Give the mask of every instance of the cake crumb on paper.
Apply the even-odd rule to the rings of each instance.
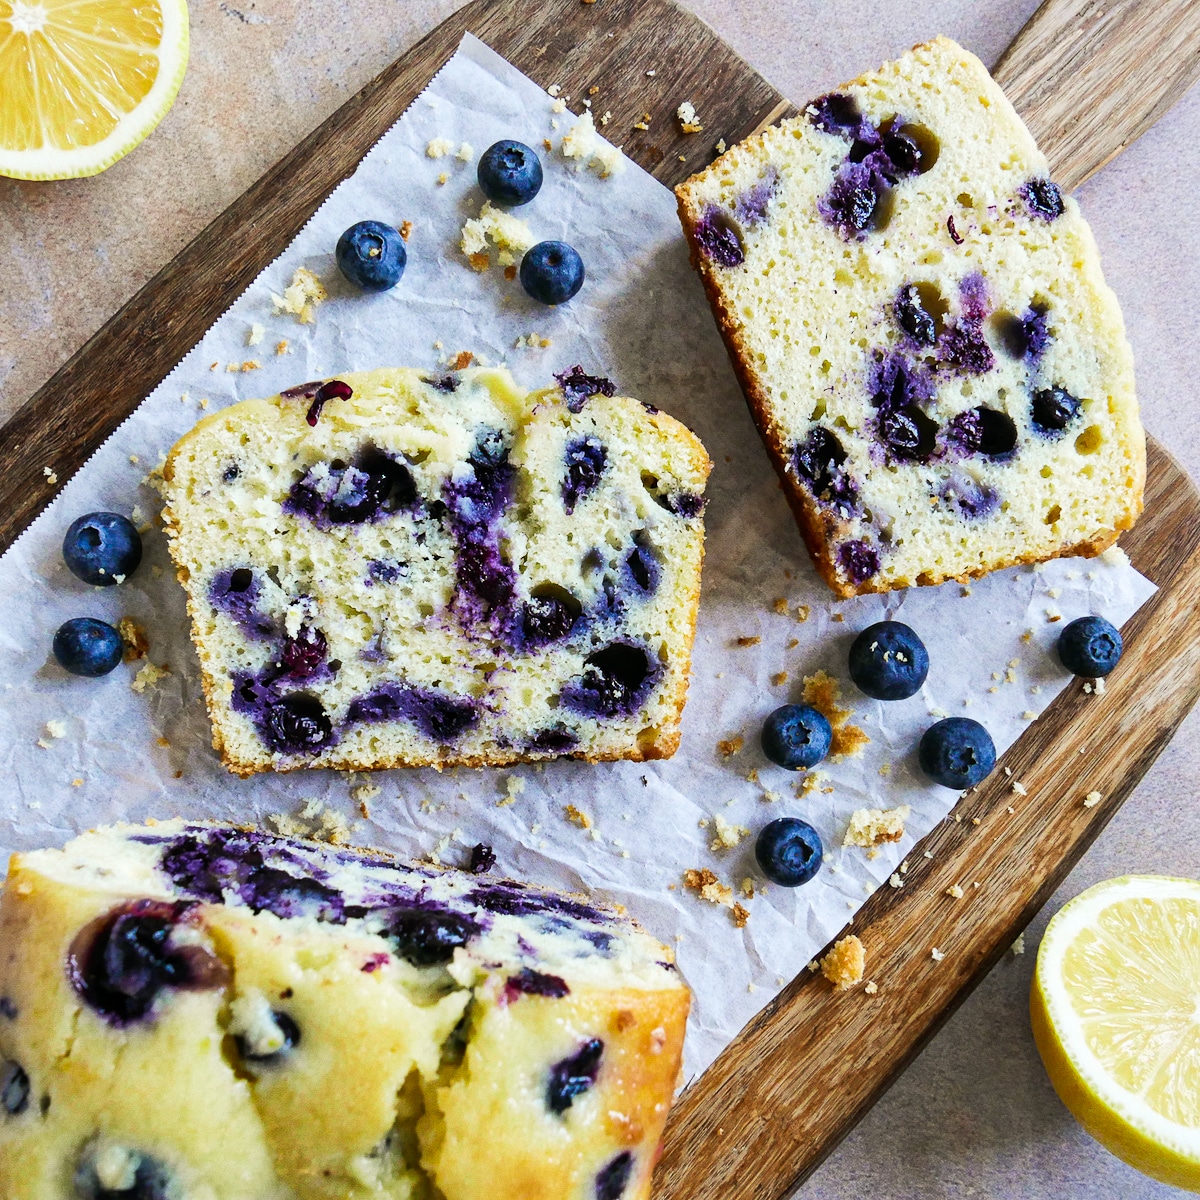
[[[717,749],[723,759],[727,759],[740,752],[743,748],[745,744],[744,736],[736,735],[730,738],[717,741]]]
[[[453,144],[450,139],[443,137],[439,137],[429,140],[425,148],[425,156],[431,159],[439,159],[448,155],[453,151]]]
[[[760,644],[762,640],[761,636],[753,635],[744,635],[736,638],[736,646],[743,648],[748,648]]]
[[[463,142],[459,147],[455,155],[457,160],[465,163],[471,161],[474,155],[473,146],[469,143]]]
[[[131,617],[126,616],[119,619],[117,629],[124,647],[123,654],[123,661],[128,662],[139,660],[145,657],[149,647],[149,639],[144,628]]]
[[[382,793],[382,788],[374,783],[360,783],[350,789],[350,796],[356,803],[363,804],[373,799]]]
[[[685,887],[696,892],[700,898],[713,904],[733,907],[733,895],[732,888],[719,882],[716,875],[708,868],[684,870],[683,879]]]
[[[303,267],[297,267],[293,274],[292,280],[281,296],[271,292],[271,300],[277,314],[284,313],[295,315],[301,324],[314,324],[316,306],[328,298],[328,293],[318,277],[311,271]]]
[[[840,685],[837,679],[820,670],[812,675],[804,677],[802,699],[823,714],[830,723],[833,733],[829,757],[832,762],[859,755],[870,739],[862,728],[849,723],[853,710],[840,708],[837,703],[840,693]]]
[[[838,990],[846,990],[858,984],[863,978],[865,970],[865,950],[861,940],[855,935],[851,934],[837,941],[820,962],[821,974]]]
[[[407,242],[411,235],[413,228],[413,221],[405,219],[397,229],[403,241]]]
[[[855,810],[852,814],[843,841],[843,846],[873,847],[886,842],[899,842],[905,833],[905,822],[911,814],[911,807],[906,804],[890,809],[876,809],[864,808]]]
[[[45,734],[37,740],[36,745],[40,748],[49,750],[53,744],[53,741],[65,737],[68,728],[64,720],[52,719],[45,722]]]
[[[577,825],[581,828],[587,830],[593,828],[593,820],[587,813],[577,807],[573,804],[567,804],[564,810],[568,820]]]
[[[774,600],[773,604],[773,608],[776,613],[782,615],[786,615],[789,608],[789,604],[786,597],[781,597]]]
[[[739,902],[735,902],[732,907],[732,918],[736,927],[743,928],[747,925],[750,917],[750,911],[743,905]]]
[[[710,845],[711,850],[716,851],[733,848],[739,845],[743,838],[750,835],[750,829],[726,821],[720,814],[716,814],[713,819],[713,827],[716,835]]]
[[[484,272],[490,264],[489,244],[496,249],[498,266],[510,265],[512,256],[521,256],[534,245],[535,239],[527,222],[485,201],[478,216],[465,220],[460,233],[460,249],[475,270]],[[510,263],[500,262],[502,254],[510,256]]]
[[[169,667],[165,664],[159,667],[148,660],[138,672],[130,684],[131,690],[140,694],[145,692],[147,688],[154,686],[170,673]]]
[[[575,160],[577,170],[587,167],[595,171],[602,178],[607,178],[624,168],[620,147],[612,147],[596,133],[594,120],[591,111],[585,111],[561,140],[560,149],[562,157]]]
[[[1022,956],[1025,952],[1025,934],[1023,930],[1017,937],[1010,948],[1010,952],[1015,956]]]
[[[265,326],[260,323],[253,322],[247,332],[246,341],[246,346],[255,346],[262,342],[265,335]]]

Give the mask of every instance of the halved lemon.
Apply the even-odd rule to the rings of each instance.
[[[1147,1175],[1190,1191],[1200,1191],[1200,881],[1154,876],[1127,876],[1095,885],[1070,902],[1052,919],[1040,947],[1031,998],[1034,1038],[1056,1092],[1083,1127],[1107,1149]]]
[[[152,131],[171,106],[182,81],[188,57],[188,16],[186,0],[0,0],[0,175],[33,180],[74,178],[99,173],[129,152]]]

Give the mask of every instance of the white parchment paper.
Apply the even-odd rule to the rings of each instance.
[[[0,560],[0,676],[5,718],[0,724],[0,852],[58,843],[96,823],[178,815],[247,821],[322,808],[349,820],[355,841],[458,864],[476,841],[492,843],[502,872],[619,901],[675,950],[696,998],[685,1059],[689,1077],[702,1070],[750,1017],[837,932],[959,798],[916,774],[913,747],[932,718],[962,714],[984,721],[1003,752],[1069,681],[1051,651],[1062,622],[1091,611],[1121,624],[1155,589],[1119,556],[1003,571],[981,582],[836,603],[812,570],[734,380],[681,238],[671,193],[631,163],[609,178],[575,170],[557,149],[575,117],[470,35],[452,60],[304,229]],[[213,752],[183,605],[157,525],[146,534],[144,565],[118,589],[88,589],[67,572],[58,549],[69,521],[98,507],[156,516],[159,500],[141,480],[202,411],[347,370],[397,364],[431,368],[463,349],[487,363],[506,362],[522,383],[537,387],[574,362],[683,419],[701,435],[716,465],[710,482],[703,595],[682,748],[670,762],[596,765],[566,762],[502,771],[395,771],[357,779],[322,771],[240,780],[225,773]],[[765,762],[756,739],[765,714],[798,694],[803,676],[822,668],[841,678],[854,632],[887,615],[910,622],[928,644],[933,669],[920,695],[894,705],[869,701],[845,681],[842,700],[871,739],[861,755],[825,765],[822,784],[797,798],[797,777]],[[584,291],[560,310],[536,305],[498,271],[473,272],[458,249],[460,225],[481,206],[474,176],[478,153],[503,136],[522,140],[544,152],[545,187],[519,214],[538,238],[565,238],[580,250],[588,272]],[[131,686],[138,663],[97,681],[68,677],[48,653],[54,629],[78,615],[134,618],[150,633],[150,660],[171,673],[138,693]],[[364,217],[412,225],[407,272],[395,291],[361,296],[339,278],[331,252],[341,230]],[[758,891],[752,836],[768,819],[799,814],[819,829],[828,850],[825,869],[803,889]],[[911,805],[905,838],[871,858],[840,843],[854,808]],[[273,312],[272,300],[302,264],[318,274],[331,294],[309,326]],[[709,867],[751,913],[745,928],[735,928],[729,907],[705,903],[682,886],[683,871]],[[716,816],[752,831],[737,846],[712,851]],[[746,747],[726,760],[716,743],[741,735]],[[432,160],[426,145],[448,138],[452,153]],[[513,347],[530,332],[552,343],[544,348]],[[589,817],[587,830],[567,817],[568,803]],[[697,135],[696,164],[707,160],[707,134]],[[253,325],[266,328],[260,344],[246,345]],[[756,881],[753,899],[740,892],[746,878]],[[250,359],[259,369],[228,371]]]

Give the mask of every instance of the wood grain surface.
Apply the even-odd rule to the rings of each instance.
[[[1151,442],[1146,515],[1122,544],[1161,590],[1125,629],[1127,653],[1101,699],[1068,688],[1002,760],[1028,792],[1019,797],[1000,769],[913,851],[903,888],[878,891],[853,923],[866,947],[879,994],[837,993],[806,972],[759,1014],[680,1101],[672,1115],[655,1188],[658,1200],[776,1200],[808,1175],[865,1112],[1015,938],[1131,791],[1200,693],[1200,635],[1191,613],[1200,583],[1200,497],[1179,467]],[[729,143],[796,110],[700,21],[667,0],[475,0],[399,59],[277,164],[145,287],[54,376],[0,432],[0,550],[9,544],[54,494],[41,469],[52,462],[62,483],[159,382],[260,270],[278,255],[321,202],[397,118],[470,30],[542,85],[560,81],[575,96],[601,84],[614,128],[628,129],[648,111],[650,129],[626,139],[625,152],[669,187],[708,161],[709,143],[682,134],[672,113],[685,94]],[[1196,0],[1113,3],[1048,0],[1003,58],[999,71],[1065,184],[1084,180],[1160,116],[1196,74],[1196,26]],[[1087,809],[1082,798],[1095,789],[1104,799]],[[953,883],[965,889],[959,901],[945,894]]]
[[[1073,190],[1149,128],[1200,76],[1200,2],[1196,0],[1047,0],[1027,24],[993,69],[995,77],[1023,116],[1040,145],[1050,153],[1055,179],[1068,190]]]

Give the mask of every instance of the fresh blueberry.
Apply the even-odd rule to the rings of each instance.
[[[1061,433],[1078,413],[1082,402],[1062,387],[1055,386],[1050,388],[1041,389],[1034,393],[1031,405],[1031,420],[1036,430],[1043,435],[1054,437]]]
[[[518,141],[506,139],[495,143],[486,150],[480,158],[477,170],[478,183],[487,198],[494,203],[506,206],[520,206],[532,201],[542,187],[543,171],[539,157],[533,149]]]
[[[112,586],[136,571],[142,556],[141,538],[132,522],[123,515],[112,512],[93,512],[76,519],[68,528],[62,544],[62,554],[68,568],[82,581],[99,586]]]
[[[272,1011],[271,1017],[282,1039],[282,1043],[277,1049],[265,1050],[253,1043],[245,1035],[238,1035],[235,1039],[239,1055],[245,1062],[261,1065],[278,1065],[301,1041],[300,1029],[292,1017],[282,1011]]]
[[[989,732],[979,723],[969,718],[953,717],[941,720],[926,730],[920,741],[918,753],[920,768],[931,780],[945,787],[961,791],[980,783],[995,767],[996,755],[995,747]]]
[[[1121,657],[1123,646],[1121,634],[1110,622],[1099,616],[1090,615],[1073,620],[1062,631],[1057,642],[1058,656],[1064,667],[1074,675],[1089,678],[1100,678],[1106,676],[1115,668]]]
[[[769,880],[781,886],[796,887],[811,880],[819,871],[823,857],[823,846],[819,834],[810,824],[797,818],[784,817],[773,820],[764,827],[756,840],[755,853],[758,864]]]
[[[391,289],[398,283],[405,269],[407,258],[405,243],[397,229],[380,221],[364,220],[353,225],[340,236],[336,245],[335,258],[339,270],[348,281],[366,292],[379,292]]]
[[[54,657],[63,668],[73,674],[88,677],[97,677],[109,674],[122,660],[124,648],[119,632],[112,626],[95,618],[74,618],[64,623],[55,634],[52,645]]]
[[[761,736],[762,750],[773,763],[790,770],[798,770],[812,767],[828,754],[832,738],[831,724],[822,713],[809,706],[792,704],[782,706],[770,714],[764,724]]]
[[[595,1084],[603,1054],[604,1044],[601,1039],[595,1038],[584,1043],[576,1053],[554,1064],[550,1070],[546,1098],[547,1107],[558,1116],[564,1114],[577,1097],[584,1094]]]
[[[27,1109],[30,1092],[30,1081],[27,1073],[17,1062],[0,1060],[0,1105],[9,1116],[19,1115]]]
[[[925,646],[915,631],[906,624],[896,621],[882,621],[867,627],[855,639],[849,651],[849,673],[856,685],[867,695],[875,699],[888,701],[905,699],[915,694],[925,682],[929,668],[929,657]]]
[[[444,964],[451,960],[456,949],[463,946],[480,931],[479,926],[466,915],[435,909],[408,908],[396,910],[389,918],[387,931],[400,956],[415,966],[422,967]]]
[[[527,294],[536,301],[548,305],[558,305],[569,301],[582,287],[585,276],[584,264],[578,252],[566,242],[549,240],[535,244],[523,257],[520,268],[520,281]]]

